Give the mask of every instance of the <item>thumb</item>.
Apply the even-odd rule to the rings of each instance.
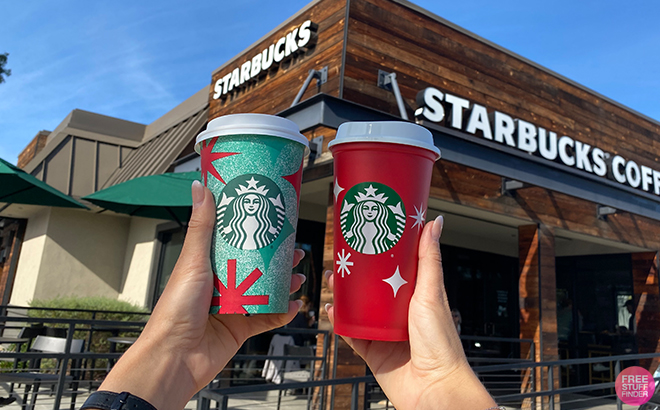
[[[192,183],[191,191],[193,203],[193,209],[179,261],[190,267],[210,267],[210,251],[215,218],[215,204],[212,193],[197,180]]]
[[[423,299],[436,303],[440,300],[445,299],[444,283],[442,265],[442,260],[439,245],[439,239],[442,231],[444,220],[443,216],[439,216],[432,222],[427,224],[422,233],[420,240],[418,257],[419,259],[418,273],[416,285],[416,290],[421,290],[420,295]]]

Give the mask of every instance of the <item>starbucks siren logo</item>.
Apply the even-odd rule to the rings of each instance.
[[[274,182],[265,176],[254,174],[249,174],[237,177],[228,183],[223,189],[217,211],[218,228],[221,234],[228,244],[239,249],[250,250],[260,249],[272,243],[278,236],[282,229],[285,217],[285,210],[280,189]]]
[[[386,185],[374,182],[366,182],[354,185],[345,195],[340,216],[340,223],[343,236],[349,246],[358,252],[365,254],[380,254],[392,248],[399,240],[405,228],[406,221],[404,204],[398,194]]]

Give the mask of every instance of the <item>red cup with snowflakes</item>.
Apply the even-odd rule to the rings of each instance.
[[[422,126],[406,122],[347,122],[339,127],[336,138],[328,145],[334,157],[334,288],[335,333],[348,337],[372,340],[397,341],[408,340],[408,311],[416,280],[419,241],[425,220],[433,165],[440,157],[440,151],[433,143],[432,134]]]

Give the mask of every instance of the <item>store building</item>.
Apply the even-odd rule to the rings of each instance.
[[[231,113],[252,112],[277,114],[295,121],[311,142],[312,154],[305,164],[297,242],[310,252],[304,268],[310,276],[305,289],[317,308],[332,300],[321,273],[335,265],[332,247],[332,159],[327,146],[342,121],[410,119],[430,129],[443,155],[434,168],[427,220],[445,214],[442,248],[445,277],[450,304],[462,313],[464,334],[534,339],[536,360],[589,356],[591,349],[608,349],[609,353],[659,351],[660,311],[657,252],[660,248],[660,123],[402,0],[316,0],[212,73],[211,85],[147,127],[76,110],[48,138],[47,144],[24,168],[66,193],[77,197],[140,175],[199,169],[199,159],[193,152],[193,138],[212,118]],[[177,257],[184,234],[176,224],[112,214],[50,209],[4,215],[28,219],[11,301],[22,304],[62,274],[56,259],[81,261],[68,267],[71,282],[86,278],[85,290],[104,288],[106,293],[151,306]],[[346,354],[337,377],[365,373],[364,364]],[[95,252],[70,239],[74,231],[77,238],[89,234],[88,246],[102,246],[109,260],[99,260]],[[529,355],[529,347],[520,346],[520,351],[499,351],[499,355]],[[324,312],[320,312],[320,326],[330,327]],[[632,314],[624,305],[632,299]]]

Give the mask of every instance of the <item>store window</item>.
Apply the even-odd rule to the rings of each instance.
[[[441,245],[445,285],[450,307],[460,313],[462,336],[491,336],[515,339],[519,337],[518,308],[518,258],[446,245]],[[519,343],[511,341],[507,342],[463,342],[468,357],[519,357]]]
[[[153,308],[162,294],[175,266],[181,252],[183,246],[186,230],[182,227],[178,227],[173,229],[161,230],[158,234],[158,238],[160,246],[155,281],[155,285],[153,301]]]
[[[628,307],[633,299],[632,261],[630,254],[612,254],[608,255],[556,257],[557,303],[557,321],[559,354],[562,359],[587,358],[637,353],[634,320],[630,321],[633,309]],[[563,384],[570,385],[588,384],[601,380],[609,380],[611,363],[598,363],[590,365],[572,366],[562,370]]]

